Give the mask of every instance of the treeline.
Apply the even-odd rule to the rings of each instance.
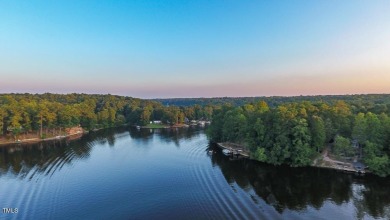
[[[248,147],[254,159],[275,165],[286,164],[293,166],[309,166],[313,160],[329,143],[333,143],[333,153],[341,157],[351,157],[362,154],[364,160],[372,172],[382,176],[390,175],[390,120],[387,109],[378,110],[382,107],[372,106],[378,109],[376,113],[368,112],[366,106],[359,106],[348,104],[343,101],[338,101],[333,104],[328,104],[324,102],[303,102],[283,104],[276,107],[269,107],[266,102],[262,101],[255,104],[248,104],[238,107],[225,106],[214,112],[211,125],[208,130],[209,137],[216,142],[234,142]],[[353,144],[362,146],[360,148],[354,147]],[[362,149],[361,153],[356,149]]]
[[[169,124],[183,123],[185,120],[210,119],[213,111],[218,106],[204,106],[202,107],[198,105],[186,107],[179,107],[173,106],[165,107],[161,103],[153,101],[121,96],[107,95],[71,94],[53,94],[48,93],[44,94],[0,94],[0,134],[10,134],[17,135],[23,132],[40,131],[42,127],[45,134],[49,130],[73,127],[79,125],[88,130],[115,126],[124,124],[143,125],[149,124],[152,120],[160,120],[164,123]]]
[[[160,102],[164,105],[185,106],[199,105],[203,106],[212,105],[223,105],[227,104],[235,106],[241,106],[248,103],[256,103],[262,101],[266,102],[270,107],[275,107],[282,104],[291,103],[301,102],[305,101],[314,102],[323,102],[332,105],[339,101],[343,101],[347,103],[353,108],[362,108],[363,112],[369,111],[374,113],[378,113],[384,111],[390,112],[390,94],[366,94],[362,95],[328,95],[306,96],[295,96],[289,97],[283,96],[261,97],[227,97],[205,98],[180,98],[158,99],[153,100]]]

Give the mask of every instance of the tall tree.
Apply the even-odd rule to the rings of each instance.
[[[367,130],[368,130],[366,118],[364,113],[360,113],[356,115],[354,121],[354,125],[352,133],[352,138],[353,138],[357,140],[361,143],[364,143],[367,139]]]
[[[324,122],[321,117],[317,116],[313,116],[310,121],[310,125],[311,137],[312,143],[311,143],[314,148],[318,152],[324,148],[325,146],[326,135],[325,126]]]
[[[368,137],[368,140],[374,143],[380,144],[381,145],[383,144],[384,136],[384,135],[381,123],[377,115],[373,113],[369,112],[366,114],[366,118],[367,128],[366,133]]]
[[[351,144],[350,140],[339,135],[335,138],[335,142],[333,151],[336,155],[341,156],[349,157],[354,156],[355,151]]]
[[[6,112],[5,106],[0,106],[0,135],[5,133],[5,119],[7,115],[7,110]]]
[[[292,165],[295,166],[306,166],[310,165],[311,161],[310,157],[313,151],[310,147],[310,140],[311,142],[310,134],[307,121],[304,119],[294,119],[293,122],[293,127],[291,132],[292,134],[292,146],[291,153]]]

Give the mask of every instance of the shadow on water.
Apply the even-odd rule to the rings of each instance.
[[[235,183],[245,191],[250,191],[252,188],[260,198],[273,207],[280,213],[288,209],[296,211],[301,211],[311,207],[318,210],[327,202],[333,203],[339,206],[345,203],[351,203],[355,207],[357,219],[362,219],[366,213],[374,217],[390,218],[390,178],[382,178],[370,175],[367,175],[363,177],[327,169],[311,168],[293,168],[286,166],[274,166],[247,159],[237,160],[232,161],[219,150],[216,146],[211,144],[211,149],[218,152],[211,156],[213,166],[219,166],[226,181],[231,185]],[[251,196],[253,201],[257,203],[257,198]]]

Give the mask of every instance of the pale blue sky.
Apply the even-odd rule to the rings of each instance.
[[[85,0],[71,1],[20,1],[0,0],[0,92],[110,93],[144,98],[167,97],[255,96],[372,93],[390,93],[390,1],[326,0],[263,1],[209,0],[187,1],[183,0],[171,1],[89,1]]]

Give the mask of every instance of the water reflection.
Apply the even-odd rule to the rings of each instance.
[[[0,148],[0,176],[5,174],[17,176],[19,178],[27,178],[31,179],[38,173],[48,175],[52,175],[56,170],[60,170],[65,164],[70,164],[73,160],[88,158],[90,150],[93,145],[88,141],[82,138],[77,142],[77,147],[68,140],[63,140],[34,144],[18,145],[3,147]]]
[[[306,213],[311,209],[315,212],[330,204],[334,204],[339,210],[351,206],[356,218],[363,219],[369,215],[375,218],[390,218],[390,194],[389,189],[390,179],[371,176],[361,177],[329,170],[312,168],[291,168],[282,166],[276,167],[249,160],[241,160],[231,161],[220,152],[211,154],[200,146],[194,146],[194,148],[182,147],[192,139],[197,140],[204,132],[198,128],[164,129],[157,130],[143,129],[139,130],[127,127],[122,128],[108,129],[92,132],[76,141],[65,140],[35,144],[0,147],[0,176],[30,180],[45,177],[50,177],[64,167],[89,158],[93,148],[100,147],[105,145],[114,148],[121,139],[128,139],[138,143],[131,146],[149,150],[158,142],[173,144],[183,152],[187,152],[191,156],[182,160],[199,160],[203,158],[209,162],[204,156],[209,155],[213,167],[221,170],[225,180],[220,176],[221,183],[226,181],[237,192],[236,185],[247,193],[256,205],[267,204],[280,213],[290,210]],[[199,168],[199,176],[206,176],[205,171]],[[148,169],[147,162],[143,161],[144,168]],[[201,152],[202,158],[198,157],[197,152]],[[190,165],[180,168],[191,169]],[[169,176],[166,172],[161,178]],[[211,146],[212,150],[217,150],[215,146]],[[171,164],[158,163],[166,166]],[[204,183],[209,184],[205,178]],[[208,169],[213,169],[208,165]]]
[[[246,191],[254,190],[258,196],[268,204],[274,207],[279,213],[283,213],[287,209],[298,211],[308,210],[309,206],[318,210],[327,202],[331,202],[338,205],[349,203],[355,207],[356,211],[356,217],[360,219],[364,218],[365,212],[374,217],[390,218],[390,193],[389,191],[390,179],[371,176],[360,177],[355,175],[338,172],[331,170],[312,168],[293,168],[282,166],[276,167],[261,163],[249,160],[240,160],[232,161],[221,153],[212,154],[212,161],[213,165],[220,167],[227,182],[232,185],[235,183]],[[251,197],[256,202],[257,198]],[[214,145],[212,149],[216,149]]]
[[[76,140],[65,139],[31,144],[20,144],[0,147],[0,176],[7,174],[8,175],[15,176],[22,179],[27,178],[32,179],[38,174],[51,175],[62,168],[66,164],[72,164],[73,161],[82,160],[88,158],[91,150],[94,146],[107,144],[113,148],[117,139],[130,137],[137,141],[146,143],[152,140],[154,135],[159,135],[162,141],[169,143],[173,142],[176,146],[180,147],[180,141],[189,139],[197,135],[200,130],[199,128],[167,129],[142,129],[138,130],[131,127],[121,127],[119,128],[98,130],[90,133]]]

